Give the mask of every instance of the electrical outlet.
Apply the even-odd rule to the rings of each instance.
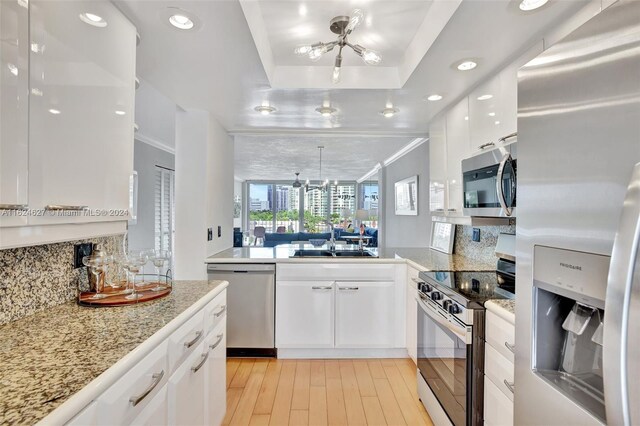
[[[222,235],[222,228],[223,227],[219,226],[217,228],[217,235],[219,239]]]
[[[74,244],[74,268],[79,268],[84,266],[82,262],[82,258],[86,256],[91,256],[93,249],[93,243],[83,243],[79,244]]]
[[[473,228],[472,239],[472,241],[476,242],[480,242],[480,228]]]
[[[208,228],[207,231],[207,241],[212,241],[213,239],[213,228]]]

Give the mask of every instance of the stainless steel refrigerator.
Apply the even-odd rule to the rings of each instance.
[[[515,389],[515,424],[520,425],[541,425],[640,424],[640,41],[640,1],[618,1],[526,65],[519,72],[518,101],[518,172],[517,267]]]

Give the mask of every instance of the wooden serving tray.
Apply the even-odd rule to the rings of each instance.
[[[150,282],[142,286],[136,286],[136,288],[139,298],[134,300],[129,300],[125,298],[130,294],[125,292],[125,286],[115,288],[108,285],[103,292],[107,297],[99,299],[92,299],[96,292],[81,292],[78,297],[78,304],[82,306],[103,307],[130,305],[137,304],[154,300],[167,296],[171,293],[172,288],[164,283],[159,283],[163,290],[159,291],[152,291],[151,289],[157,286],[158,282]]]

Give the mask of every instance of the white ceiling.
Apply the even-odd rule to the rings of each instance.
[[[319,153],[318,146],[324,146],[322,157],[322,179],[355,180],[366,174],[378,163],[382,162],[414,139],[409,138],[369,137],[321,137],[277,136],[235,136],[235,176],[243,180],[295,180],[294,172],[300,172],[300,179],[303,181],[308,178],[312,180],[319,180]]]
[[[404,85],[397,89],[285,89],[272,87],[265,70],[274,65],[262,61],[263,44],[275,45],[275,58],[284,57],[297,42],[292,38],[285,44],[284,31],[290,20],[269,15],[269,28],[274,27],[269,38],[254,40],[243,9],[247,5],[236,0],[115,0],[117,4],[137,27],[141,37],[137,59],[137,71],[140,76],[182,108],[208,110],[235,137],[242,153],[242,136],[251,136],[251,140],[262,140],[260,146],[265,153],[288,152],[292,159],[316,158],[304,144],[295,145],[292,139],[313,135],[334,136],[338,142],[345,136],[368,137],[388,142],[388,136],[406,141],[427,135],[429,122],[434,116],[502,68],[543,37],[545,33],[579,10],[589,0],[552,0],[539,10],[529,13],[519,11],[515,0],[463,0],[439,1],[432,4],[422,0],[405,1],[375,0],[345,1],[347,12],[354,6],[373,11],[371,28],[383,30],[378,11],[398,7],[397,14],[412,22],[410,29],[396,22],[389,36],[406,43],[416,32],[417,18],[407,18],[403,11],[408,7],[418,15],[432,13],[435,5],[454,4],[457,8],[433,42],[426,40],[428,50]],[[181,31],[168,26],[160,17],[167,7],[179,7],[195,15],[202,24],[194,31]],[[298,1],[259,0],[260,8],[270,15],[271,2],[275,11],[288,7],[293,17],[301,4],[306,4],[308,11],[335,8],[336,2],[328,0]],[[264,172],[262,164],[257,162],[254,170],[242,169],[251,166],[253,154],[240,159],[235,165],[240,174],[258,176]],[[345,161],[340,167],[344,171],[362,148],[357,143],[342,144]],[[468,57],[477,58],[479,66],[471,72],[458,72],[453,65],[458,61]],[[321,117],[314,109],[324,104],[337,108],[338,112],[330,118]],[[253,107],[267,102],[278,109],[273,115],[262,116]],[[392,105],[401,111],[392,118],[383,118],[379,112],[387,105]],[[382,48],[382,52],[392,61],[400,60],[401,52]],[[289,162],[278,177],[283,178],[301,166]],[[424,102],[423,97],[434,92],[445,97],[440,102]],[[317,19],[320,32],[328,17],[324,16]],[[371,159],[372,163],[362,166],[367,172],[378,162]],[[385,11],[382,16],[395,15],[394,11]],[[355,67],[344,65],[346,74]],[[286,61],[299,60],[291,55]],[[333,9],[328,15],[338,13]]]

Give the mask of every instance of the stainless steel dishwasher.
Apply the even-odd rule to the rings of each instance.
[[[277,353],[275,347],[275,264],[247,264],[237,263],[235,264],[209,264],[207,268],[209,279],[229,281],[229,285],[227,289],[227,356],[258,356],[275,357]]]

